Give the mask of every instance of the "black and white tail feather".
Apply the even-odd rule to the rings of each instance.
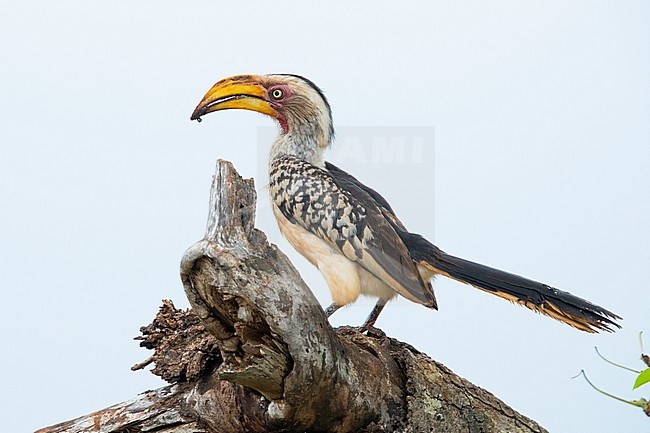
[[[412,257],[417,262],[428,267],[435,272],[474,287],[558,320],[582,331],[593,333],[601,331],[611,332],[620,327],[614,320],[621,318],[610,311],[572,294],[536,281],[447,254],[421,236],[399,229],[398,233],[407,246]]]

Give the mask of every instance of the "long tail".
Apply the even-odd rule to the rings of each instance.
[[[583,331],[592,333],[603,331],[612,332],[621,326],[614,321],[622,318],[604,308],[569,293],[529,279],[447,254],[419,235],[400,230],[400,236],[407,246],[414,260],[433,271],[472,286],[528,308],[534,311],[551,317]]]

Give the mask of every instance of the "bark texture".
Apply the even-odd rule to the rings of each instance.
[[[156,352],[134,370],[155,362],[153,372],[173,385],[145,393],[135,399],[69,422],[38,430],[42,433],[67,432],[304,432],[546,432],[537,423],[517,413],[488,392],[475,386],[408,345],[378,333],[366,336],[349,327],[332,329],[319,304],[288,259],[254,227],[256,196],[252,180],[243,180],[228,161],[218,161],[210,198],[210,213],[205,237],[185,252],[181,265],[181,280],[193,310],[177,310],[170,301],[165,301],[153,323],[142,328],[141,345]]]

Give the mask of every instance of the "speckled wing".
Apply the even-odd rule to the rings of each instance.
[[[355,191],[359,194],[358,190],[360,190],[367,195],[366,200],[368,199],[372,200],[381,211],[384,216],[392,225],[404,230],[406,230],[406,228],[398,218],[390,205],[380,193],[364,184],[350,174],[331,163],[325,161],[325,167],[332,176],[335,182],[344,189]]]
[[[274,161],[271,165],[269,186],[272,199],[281,212],[290,222],[298,224],[325,241],[331,246],[381,280],[407,299],[431,307],[435,307],[435,299],[429,285],[423,282],[406,246],[386,218],[377,203],[369,193],[358,187],[341,176],[292,157],[285,157]]]

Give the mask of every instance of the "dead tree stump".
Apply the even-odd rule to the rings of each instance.
[[[141,345],[156,352],[134,370],[154,362],[153,373],[170,382],[170,386],[142,394],[134,399],[68,422],[42,429],[37,433],[74,432],[163,432],[167,433],[214,432],[450,432],[546,432],[537,423],[517,413],[488,392],[475,386],[408,345],[382,335],[365,336],[348,327],[332,329],[318,302],[285,255],[267,241],[265,235],[254,227],[256,195],[252,179],[242,180],[230,162],[219,160],[210,195],[210,210],[205,238],[186,250],[181,263],[181,280],[193,310],[178,311],[170,301],[165,301],[153,323],[142,328]]]

